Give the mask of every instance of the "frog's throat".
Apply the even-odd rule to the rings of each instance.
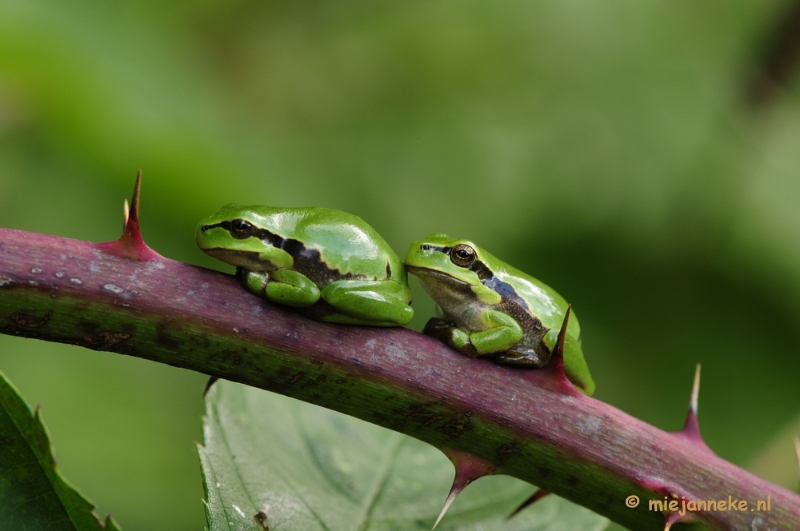
[[[469,285],[468,283],[449,274],[423,267],[406,264],[406,268],[408,272],[416,276],[425,283],[429,281],[438,284],[448,285],[457,290],[469,289]]]
[[[419,278],[425,290],[445,312],[456,305],[465,303],[476,299],[476,295],[473,291],[472,287],[469,283],[448,274],[426,268],[407,265],[408,271]]]

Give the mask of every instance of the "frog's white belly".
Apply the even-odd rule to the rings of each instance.
[[[491,327],[484,322],[481,318],[484,309],[490,309],[493,305],[475,303],[468,305],[449,309],[442,307],[446,319],[455,323],[458,327],[474,332],[486,330]]]

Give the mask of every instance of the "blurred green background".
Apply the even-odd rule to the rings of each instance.
[[[402,256],[410,242],[436,230],[468,238],[553,286],[572,303],[583,327],[584,349],[598,386],[596,397],[667,431],[681,428],[696,362],[703,364],[699,419],[707,442],[720,456],[791,488],[798,483],[790,436],[800,431],[800,102],[798,76],[790,68],[756,100],[751,97],[790,2],[776,0],[479,2],[473,1],[198,1],[0,0],[0,226],[96,241],[117,239],[122,225],[122,199],[129,197],[137,167],[144,169],[142,227],[148,244],[167,257],[224,269],[194,248],[195,222],[229,202],[333,207],[358,214],[372,224]],[[202,375],[108,353],[0,336],[0,366],[31,404],[41,404],[62,472],[105,513],[112,512],[125,530],[201,530],[204,521],[199,467],[192,442],[200,440]],[[417,330],[434,309],[414,280]]]

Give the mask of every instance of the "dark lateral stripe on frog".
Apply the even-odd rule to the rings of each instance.
[[[520,297],[512,286],[495,277],[492,271],[481,260],[475,260],[468,269],[475,272],[482,284],[490,288],[501,296],[501,304],[509,314],[517,320],[526,332],[527,337],[535,338],[528,347],[536,348],[547,331],[540,320],[532,316],[526,302]],[[448,255],[453,247],[430,246],[431,249]]]
[[[501,304],[505,311],[517,321],[525,332],[523,339],[515,345],[514,350],[529,348],[537,352],[542,357],[549,360],[550,355],[543,343],[543,339],[548,330],[539,319],[532,315],[526,302],[520,297],[512,286],[492,275],[487,280],[482,279],[482,283],[493,290],[501,296]],[[481,264],[482,268],[488,270],[485,265]]]
[[[349,273],[341,273],[339,269],[334,269],[328,266],[322,259],[319,250],[307,248],[303,243],[298,240],[290,238],[285,238],[266,229],[260,228],[244,238],[236,234],[232,229],[232,222],[227,220],[216,224],[203,226],[201,230],[205,231],[219,227],[225,229],[236,239],[244,239],[252,237],[259,239],[276,248],[283,250],[293,257],[294,263],[293,269],[311,278],[315,277],[322,280],[321,286],[337,280],[368,280],[368,276]],[[387,261],[386,271],[388,280],[390,277],[390,265]],[[375,277],[371,280],[380,280]]]
[[[511,286],[497,279],[489,268],[481,261],[476,259],[469,267],[468,269],[475,272],[481,282],[496,291],[504,298],[508,298],[520,304],[524,307],[528,307]],[[434,246],[429,246],[431,250],[444,253],[449,256],[452,247]]]
[[[256,231],[245,236],[239,235],[232,230],[232,222],[228,220],[210,225],[205,225],[200,229],[204,232],[214,228],[220,227],[228,231],[233,238],[238,239],[246,239],[252,237],[265,241],[274,247],[283,249],[285,244],[288,240],[274,233],[265,229],[257,229]]]

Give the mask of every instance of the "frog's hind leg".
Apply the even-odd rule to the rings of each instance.
[[[349,324],[365,324],[375,326],[401,326],[407,324],[413,317],[413,309],[409,306],[410,298],[410,292],[407,287],[393,281],[370,281],[344,280],[331,283],[323,289],[321,294],[323,299],[342,314],[329,316],[325,321]]]
[[[496,354],[492,357],[496,362],[506,364],[530,367],[538,369],[544,367],[549,363],[551,356],[550,351],[545,348],[535,349],[520,347],[516,347]]]

